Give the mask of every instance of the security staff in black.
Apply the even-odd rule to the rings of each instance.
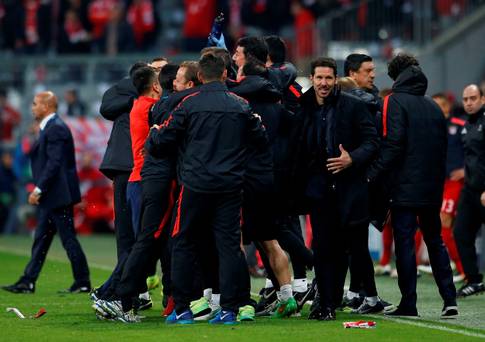
[[[226,75],[224,60],[209,53],[202,56],[199,62],[199,77],[203,84],[198,92],[188,96],[181,102],[159,129],[152,129],[149,138],[155,146],[165,146],[169,151],[173,146],[178,147],[177,176],[181,188],[176,207],[176,212],[172,234],[172,289],[176,307],[172,315],[167,318],[167,323],[186,323],[194,321],[189,306],[192,295],[193,269],[196,262],[196,249],[205,234],[213,234],[219,258],[219,272],[222,312],[216,317],[215,322],[235,322],[238,309],[242,302],[247,302],[246,292],[240,288],[249,282],[249,276],[244,256],[240,246],[240,217],[241,197],[248,144],[267,146],[267,135],[257,116],[253,115],[246,101],[229,92],[223,82]]]
[[[418,62],[412,55],[400,54],[389,63],[388,74],[394,81],[391,95],[385,98],[383,112],[383,135],[379,155],[368,170],[368,179],[373,182],[379,176],[385,183],[388,190],[387,201],[390,202],[392,226],[394,234],[396,261],[398,276],[398,282],[402,297],[398,309],[385,314],[392,316],[409,316],[414,317],[418,315],[416,304],[417,299],[416,288],[417,275],[414,238],[418,223],[428,250],[435,280],[444,303],[442,318],[451,318],[458,315],[456,304],[456,292],[453,281],[449,257],[441,237],[440,209],[442,202],[446,163],[447,137],[446,121],[440,109],[432,99],[424,96],[427,88],[427,78],[421,70]]]
[[[481,89],[475,85],[468,85],[463,92],[463,102],[464,108],[469,117],[467,122],[462,130],[462,139],[464,148],[465,174],[465,182],[461,194],[454,230],[454,235],[466,277],[466,282],[457,292],[457,297],[464,297],[485,292],[485,287],[483,283],[483,276],[479,271],[477,263],[477,254],[475,248],[475,241],[481,226],[485,221],[485,112],[484,108],[485,98]]]
[[[360,247],[351,245],[353,239],[344,238],[356,230],[368,230],[368,190],[365,175],[365,170],[377,151],[378,141],[374,120],[364,103],[355,97],[341,92],[336,85],[337,66],[334,59],[322,57],[313,61],[311,65],[311,79],[313,86],[301,98],[302,124],[301,158],[301,168],[295,181],[304,180],[304,192],[309,201],[309,210],[313,233],[314,264],[318,289],[320,296],[319,302],[310,314],[309,319],[326,320],[335,320],[335,310],[341,303],[346,272],[348,267],[348,250]],[[373,282],[369,281],[369,288],[365,288],[367,296],[375,297],[377,304],[377,295],[375,287],[371,288]],[[366,269],[363,264],[359,269],[362,273],[359,278],[365,280],[366,275],[372,275],[371,269]]]

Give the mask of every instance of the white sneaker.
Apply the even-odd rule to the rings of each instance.
[[[418,271],[420,271],[427,274],[432,274],[432,269],[431,265],[418,265],[417,267]]]
[[[390,264],[386,264],[388,265],[377,265],[374,267],[374,271],[376,276],[389,276],[391,273],[392,269]]]

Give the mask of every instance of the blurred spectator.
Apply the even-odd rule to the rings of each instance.
[[[120,2],[116,0],[94,0],[89,4],[88,11],[88,17],[92,27],[93,50],[98,53],[106,53],[106,30],[109,23],[116,9],[115,8]]]
[[[78,173],[80,182],[81,196],[81,203],[75,207],[76,214],[75,224],[77,232],[81,234],[89,234],[93,232],[109,232],[113,230],[114,217],[113,204],[113,194],[110,182],[99,170],[94,164],[93,154],[89,152],[84,152],[82,156]]]
[[[305,58],[313,58],[316,52],[315,43],[317,35],[316,30],[316,18],[310,9],[303,6],[301,1],[294,1],[291,10],[294,17],[294,27],[296,39],[295,38],[296,46],[296,54],[294,57],[298,59]]]
[[[241,17],[243,25],[248,26],[248,35],[256,35],[273,34],[280,35],[280,31],[283,27],[292,25],[293,20],[290,9],[291,5],[291,0],[242,0],[241,11]]]
[[[6,150],[0,150],[0,233],[4,233],[4,227],[7,221],[12,206],[15,200],[15,177],[12,166],[13,162],[12,156],[10,152]]]
[[[7,97],[7,91],[3,89],[0,89],[0,147],[5,144],[9,144],[13,142],[14,137],[13,133],[16,126],[17,127],[21,120],[21,116],[20,113],[9,105]]]
[[[83,102],[79,98],[78,91],[75,89],[69,89],[65,91],[64,96],[65,103],[62,104],[59,110],[61,115],[65,115],[69,117],[83,117],[87,115],[86,111],[86,107]]]
[[[113,9],[111,19],[107,29],[107,53],[110,55],[116,55],[117,53],[130,52],[134,51],[136,49],[135,40],[132,27],[128,22],[125,15],[125,9],[123,4],[119,3],[120,4],[115,5]]]
[[[133,0],[127,11],[127,21],[132,27],[137,48],[144,50],[152,43],[156,32],[156,21],[154,8],[152,0]]]
[[[63,1],[61,6],[59,22],[59,32],[58,53],[89,53],[91,49],[91,41],[90,24],[87,13],[88,3],[86,0],[71,0],[67,1]]]

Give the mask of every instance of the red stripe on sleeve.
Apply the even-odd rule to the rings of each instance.
[[[451,121],[451,123],[461,126],[464,126],[466,122],[465,120],[459,118],[453,117],[452,117],[450,121]]]
[[[158,239],[162,232],[164,228],[167,224],[171,216],[175,202],[175,197],[174,199],[176,187],[177,185],[175,180],[173,180],[171,184],[171,186],[169,196],[169,202],[167,208],[160,224],[157,230],[154,235],[155,239]]]
[[[388,105],[389,97],[393,94],[391,93],[384,98],[383,111],[382,119],[383,129],[383,137],[386,137],[387,135],[387,117]]]
[[[178,201],[177,213],[173,231],[172,233],[172,237],[176,236],[178,233],[180,229],[180,215],[182,198],[183,198],[184,187],[182,184],[179,196]]]
[[[292,84],[289,88],[289,89],[298,99],[301,95],[301,94]]]

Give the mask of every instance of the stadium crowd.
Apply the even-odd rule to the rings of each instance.
[[[220,26],[214,25],[198,61],[186,61],[177,66],[164,57],[133,64],[128,75],[104,93],[99,113],[113,124],[100,172],[113,181],[113,204],[118,262],[110,277],[99,287],[92,290],[85,256],[75,236],[73,205],[81,201],[71,131],[56,113],[59,104],[53,92],[41,92],[35,96],[31,109],[38,124],[31,134],[38,137],[31,145],[33,184],[28,203],[39,206],[39,221],[32,249],[32,258],[19,281],[3,288],[13,293],[32,293],[54,234],[58,230],[72,265],[75,282],[66,292],[89,292],[97,319],[140,323],[139,311],[153,306],[148,290],[157,282],[156,266],[159,259],[162,267],[163,303],[167,324],[187,324],[206,319],[212,324],[233,324],[267,315],[282,319],[299,313],[306,302],[313,301],[308,319],[324,321],[335,320],[337,311],[347,307],[357,314],[382,313],[392,316],[417,317],[415,239],[418,228],[428,249],[430,266],[443,301],[441,319],[458,317],[457,298],[485,292],[474,243],[480,226],[485,220],[485,137],[483,132],[485,98],[482,90],[473,84],[463,88],[464,117],[453,116],[450,100],[444,93],[426,97],[427,80],[416,58],[407,54],[396,55],[388,64],[388,75],[394,82],[391,90],[379,92],[374,84],[375,67],[371,56],[351,53],[345,60],[342,78],[334,60],[324,56],[311,60],[310,87],[305,93],[296,81],[296,68],[287,60],[285,43],[279,36],[246,36],[236,41],[233,55],[226,48]],[[374,268],[368,247],[368,233],[371,226],[385,232],[385,251],[380,272],[390,272],[390,247],[394,238],[398,282],[402,297],[396,306],[379,297],[374,278]],[[243,245],[255,244],[268,276],[257,303],[251,298],[249,274]],[[305,246],[298,215],[309,215],[312,233],[311,250]],[[348,269],[351,277],[350,289],[344,293],[344,284]],[[453,277],[449,254],[457,268],[457,278]],[[315,280],[307,281],[307,270],[315,270]],[[453,282],[465,280],[457,291]],[[96,171],[83,169],[81,175]]]

